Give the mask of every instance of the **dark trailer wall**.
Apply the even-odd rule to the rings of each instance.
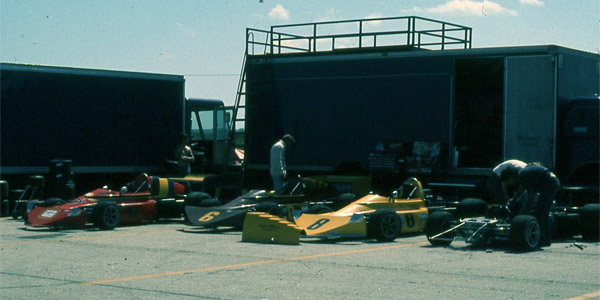
[[[184,131],[183,118],[184,80],[181,76],[68,68],[10,64],[1,64],[1,173],[4,178],[8,175],[43,174],[48,172],[49,159],[71,159],[75,174],[96,174],[156,172],[163,168],[165,160],[170,156],[178,134]]]
[[[568,164],[558,150],[566,147],[557,143],[560,130],[561,107],[575,96],[597,94],[599,90],[598,55],[555,46],[528,46],[476,49],[426,50],[413,48],[391,47],[308,53],[249,55],[246,64],[247,88],[246,113],[246,167],[249,172],[267,172],[269,148],[283,133],[296,135],[297,143],[288,158],[288,169],[302,173],[313,171],[334,172],[340,165],[357,163],[366,169],[370,167],[370,158],[379,143],[409,148],[395,150],[406,165],[399,167],[394,174],[460,182],[471,177],[476,182],[488,174],[494,165],[506,159],[519,158],[525,161],[539,161],[566,174],[563,166]],[[435,169],[427,170],[411,167],[428,158],[421,155],[437,155]],[[440,145],[435,151],[418,153],[417,145]]]

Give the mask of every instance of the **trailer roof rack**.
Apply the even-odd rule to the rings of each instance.
[[[283,25],[271,26],[270,31],[250,28],[246,29],[246,55],[275,55],[293,53],[322,53],[326,52],[383,50],[384,47],[405,50],[421,49],[430,50],[471,49],[472,28],[441,21],[413,16],[403,17],[373,18]]]

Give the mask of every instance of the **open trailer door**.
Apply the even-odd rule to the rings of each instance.
[[[554,56],[548,55],[532,56],[507,57],[505,63],[505,108],[504,133],[505,137],[504,148],[504,159],[514,158],[529,162],[537,161],[549,167],[554,167],[555,140],[556,96]]]

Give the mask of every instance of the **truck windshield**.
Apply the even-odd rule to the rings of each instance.
[[[198,111],[198,110],[191,113],[192,122],[191,127],[191,137],[192,141],[202,141],[213,140],[213,110],[204,110]]]

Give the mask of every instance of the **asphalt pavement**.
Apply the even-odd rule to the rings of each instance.
[[[300,245],[257,244],[241,242],[241,232],[225,230],[197,230],[177,220],[134,226],[120,227],[106,232],[93,229],[45,230],[28,230],[21,219],[1,218],[0,226],[0,299],[296,299],[579,299],[600,299],[600,244],[575,239],[556,242],[549,248],[525,253],[515,252],[506,247],[491,248],[470,246],[459,240],[447,247],[432,247],[423,235],[402,236],[390,243],[379,243],[372,240],[330,240],[302,239]]]

